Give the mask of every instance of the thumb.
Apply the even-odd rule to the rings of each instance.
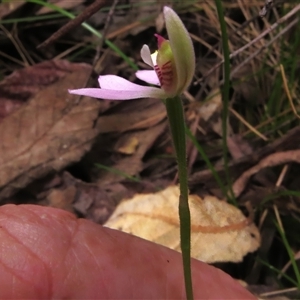
[[[77,219],[74,215],[62,210],[32,205],[5,205],[0,208],[0,298],[35,298],[102,299],[125,299],[166,299],[185,298],[183,281],[181,255],[176,252],[155,244],[127,234],[103,227],[83,219]],[[215,268],[199,261],[193,260],[192,265],[195,299],[256,299],[252,295],[226,274]]]

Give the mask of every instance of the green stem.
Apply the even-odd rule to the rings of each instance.
[[[179,208],[180,230],[180,239],[182,255],[185,285],[187,299],[193,299],[192,279],[191,272],[191,222],[188,198],[188,177],[187,172],[186,149],[185,126],[183,106],[182,102],[179,96],[172,98],[166,99],[166,106],[170,127],[173,142],[176,153],[178,168],[178,173],[180,188]]]

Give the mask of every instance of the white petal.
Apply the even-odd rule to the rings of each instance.
[[[143,48],[142,46],[140,54],[141,56],[143,61],[147,64],[153,68],[154,68],[154,65],[151,57],[151,53],[149,48],[148,45],[143,45]]]
[[[135,73],[136,77],[150,84],[151,84],[155,85],[160,86],[160,83],[157,75],[155,71],[153,70],[140,70]]]
[[[74,94],[85,96],[109,100],[126,100],[142,98],[154,98],[165,99],[166,97],[165,93],[162,89],[158,88],[151,87],[139,86],[139,88],[134,90],[112,90],[96,88],[88,88],[73,90],[69,90],[69,93]]]
[[[157,57],[158,51],[155,51],[155,52],[151,54],[151,59],[154,66],[157,65]]]

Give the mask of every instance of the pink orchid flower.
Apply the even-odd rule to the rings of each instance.
[[[160,36],[156,35],[158,42],[158,50],[152,54],[148,46],[144,45],[141,50],[141,57],[146,64],[153,68],[152,70],[141,70],[136,72],[136,76],[147,83],[160,86],[160,88],[139,85],[131,82],[121,77],[114,75],[103,75],[98,78],[100,88],[87,88],[72,90],[68,90],[72,94],[81,95],[110,100],[127,100],[141,98],[158,98],[162,99],[171,98],[181,94],[191,83],[195,69],[195,57],[193,45],[190,37],[184,25],[177,14],[170,8],[165,6],[163,12],[169,41]]]

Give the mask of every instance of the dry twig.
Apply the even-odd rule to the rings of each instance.
[[[300,149],[296,149],[298,150],[293,150],[274,153],[271,154],[264,158],[257,164],[246,171],[234,182],[233,187],[233,191],[236,197],[238,197],[243,191],[247,184],[247,183],[251,177],[252,176],[257,173],[262,169],[275,166],[292,162],[300,163]]]
[[[260,40],[265,36],[275,29],[281,24],[285,22],[299,11],[300,11],[300,4],[296,5],[291,11],[281,18],[267,29],[254,39],[242,47],[238,49],[230,54],[230,59],[238,55],[251,46]],[[224,63],[224,58],[222,61],[217,64],[206,73],[202,78],[195,82],[195,84],[196,84],[202,81],[203,79],[211,74],[217,69]]]
[[[47,47],[59,38],[71,30],[78,26],[86,20],[100,9],[105,6],[107,1],[105,0],[95,0],[92,4],[87,7],[82,13],[72,20],[70,21],[52,35],[45,41],[37,47],[39,49]]]

